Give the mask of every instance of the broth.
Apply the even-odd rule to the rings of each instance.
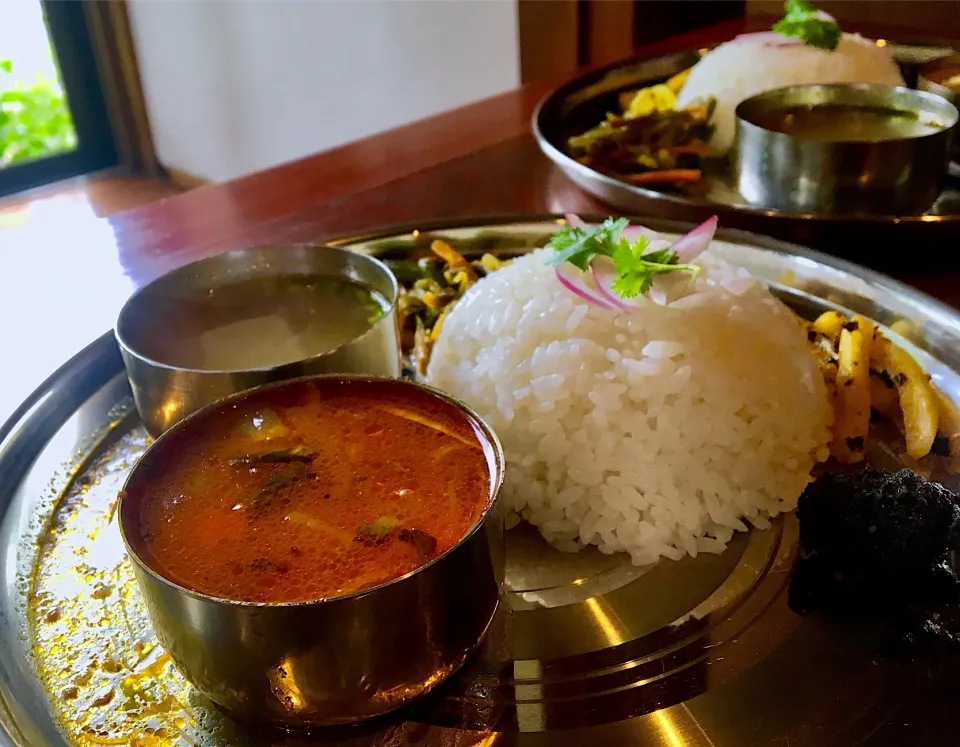
[[[921,119],[915,112],[883,107],[854,106],[843,104],[823,104],[794,106],[764,113],[757,117],[757,124],[767,129],[797,137],[839,142],[873,142],[921,137],[942,131],[945,127],[940,123],[928,118]]]
[[[384,316],[390,305],[383,296],[365,285],[330,276],[316,275],[247,279],[212,289],[191,289],[174,295],[157,293],[150,301],[154,312],[151,319],[142,322],[150,328],[138,334],[143,354],[169,365],[198,370],[238,370],[274,367],[327,353],[363,334]]]
[[[217,597],[250,602],[296,602],[348,594],[395,579],[423,565],[455,545],[483,515],[491,497],[491,458],[478,426],[461,411],[415,388],[409,396],[399,396],[395,387],[345,382],[328,389],[309,383],[293,387],[296,401],[262,405],[263,397],[200,422],[180,440],[139,496],[139,532],[152,568],[181,586]]]

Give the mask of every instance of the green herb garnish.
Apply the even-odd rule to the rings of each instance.
[[[569,261],[583,271],[587,270],[593,257],[598,255],[611,256],[622,231],[630,224],[626,218],[615,219],[611,217],[598,227],[575,227],[567,225],[557,232],[547,244],[547,248],[553,248],[556,253],[551,260],[552,266],[559,266]]]
[[[668,248],[648,252],[649,242],[648,238],[644,236],[632,245],[624,239],[620,241],[614,251],[613,258],[618,274],[611,289],[622,298],[632,298],[646,293],[651,289],[655,275],[678,271],[689,271],[696,274],[700,267],[688,264],[678,264],[678,256],[676,252]]]
[[[650,250],[650,241],[646,236],[642,236],[632,243],[620,235],[629,224],[627,218],[607,218],[601,225],[593,227],[579,227],[567,225],[560,229],[546,245],[555,252],[549,263],[556,267],[568,262],[586,271],[595,257],[610,257],[618,274],[611,290],[622,298],[634,298],[652,289],[654,277],[670,272],[690,272],[695,275],[701,270],[697,265],[679,264],[677,253],[668,247]]]
[[[681,271],[697,274],[700,268],[693,264],[679,264],[677,252],[668,247],[650,251],[650,242],[647,236],[641,236],[632,243],[620,235],[629,223],[627,219],[608,218],[602,225],[594,227],[577,227],[566,225],[552,237],[547,246],[555,251],[549,263],[557,267],[569,262],[585,272],[595,257],[601,256],[611,258],[618,274],[610,290],[626,300],[646,293],[651,289],[655,276],[667,273]]]
[[[785,7],[786,15],[772,27],[773,30],[786,36],[799,39],[808,45],[832,51],[836,48],[840,41],[842,34],[841,28],[831,16],[817,9],[805,0],[786,0]]]

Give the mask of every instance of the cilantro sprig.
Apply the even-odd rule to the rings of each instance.
[[[775,31],[789,37],[799,39],[808,45],[832,51],[837,47],[842,36],[842,30],[835,20],[824,12],[818,10],[805,0],[786,0],[785,6],[786,15],[771,28]]]
[[[554,267],[569,262],[585,272],[589,267],[590,262],[596,255],[612,256],[612,250],[620,239],[621,232],[630,224],[626,218],[611,218],[606,219],[601,225],[593,227],[578,227],[567,225],[555,234],[546,246],[556,251],[550,262]]]
[[[612,259],[617,275],[610,289],[621,298],[628,299],[647,293],[652,287],[656,276],[668,273],[682,271],[697,274],[700,268],[696,265],[679,263],[677,252],[669,248],[651,249],[649,237],[643,236],[632,242],[620,235],[630,222],[626,219],[607,218],[601,225],[581,227],[566,225],[553,236],[547,247],[555,251],[549,263],[558,267],[569,262],[585,272],[596,257],[607,257]]]

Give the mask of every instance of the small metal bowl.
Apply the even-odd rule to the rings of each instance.
[[[118,510],[120,531],[159,641],[188,680],[202,693],[239,720],[298,729],[355,722],[386,713],[433,689],[459,668],[482,641],[497,611],[505,573],[504,517],[499,498],[505,461],[495,433],[470,408],[435,390],[403,380],[329,375],[312,377],[265,386],[210,405],[184,419],[152,444],[128,477],[120,498]],[[484,443],[490,470],[490,495],[485,512],[456,545],[425,565],[398,579],[352,594],[317,601],[273,604],[231,601],[192,591],[170,580],[152,567],[139,525],[145,486],[195,431],[240,402],[270,403],[290,400],[301,388],[318,387],[323,391],[343,386],[369,387],[375,397],[388,387],[391,397],[403,396],[405,389],[428,393],[440,405],[470,419]]]
[[[310,245],[257,247],[229,252],[189,264],[163,276],[135,292],[121,309],[115,330],[139,414],[148,432],[156,437],[189,414],[221,398],[267,383],[319,373],[364,374],[395,377],[400,375],[400,347],[396,307],[400,288],[390,269],[375,258],[339,248]],[[326,353],[269,367],[228,370],[209,370],[182,367],[164,358],[166,345],[176,346],[184,344],[171,333],[170,314],[197,314],[189,304],[228,285],[245,281],[270,281],[330,277],[361,283],[378,292],[389,304],[382,317],[361,335]],[[318,307],[322,304],[322,296],[317,295]]]
[[[937,77],[949,71],[956,75],[960,76],[960,55],[956,54],[923,65],[919,71],[917,86],[919,90],[935,94],[945,99],[960,110],[960,92],[944,85],[937,81]],[[960,161],[960,141],[955,130],[951,150],[952,158],[956,161]]]
[[[742,101],[736,109],[737,140],[734,153],[733,168],[739,191],[750,204],[765,208],[823,215],[864,213],[890,215],[918,214],[928,209],[939,196],[948,165],[950,139],[959,114],[952,104],[933,94],[899,87],[865,84],[791,86],[766,92]],[[943,129],[924,135],[878,140],[851,140],[804,137],[783,133],[771,125],[779,113],[791,109],[826,105],[910,112],[943,125]]]

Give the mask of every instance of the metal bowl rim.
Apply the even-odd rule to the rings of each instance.
[[[505,469],[505,458],[499,438],[493,429],[470,407],[451,395],[421,382],[383,376],[327,373],[310,375],[265,384],[241,391],[207,405],[179,421],[150,444],[128,475],[119,493],[117,509],[117,521],[124,548],[135,564],[157,581],[178,593],[192,598],[226,606],[252,609],[279,610],[320,607],[349,602],[405,582],[441,562],[480,531],[501,500]],[[372,587],[337,596],[292,602],[254,602],[224,598],[190,589],[168,578],[152,567],[132,545],[128,539],[123,518],[128,486],[164,440],[170,435],[181,431],[215,411],[249,397],[283,387],[299,385],[314,381],[379,383],[418,389],[462,411],[477,424],[493,450],[495,474],[491,474],[490,496],[483,510],[474,523],[457,542],[437,557],[405,574]]]
[[[874,146],[890,143],[920,142],[925,140],[940,137],[949,132],[960,120],[960,111],[955,104],[937,93],[900,86],[871,83],[836,83],[832,84],[804,84],[785,86],[767,90],[744,99],[734,108],[737,125],[747,124],[763,132],[789,140],[808,143],[819,143],[826,147],[853,144],[864,146]],[[953,118],[950,124],[935,132],[913,136],[864,141],[816,138],[784,132],[766,127],[743,112],[746,109],[762,105],[767,100],[802,91],[813,91],[836,92],[846,91],[877,92],[884,91],[913,98],[930,105],[929,107],[916,106],[905,110],[919,114],[926,113],[942,115],[933,108],[945,109],[947,114]],[[830,103],[842,106],[849,103],[842,100]]]
[[[960,92],[943,85],[940,83],[929,78],[928,75],[943,70],[954,70],[960,73],[960,51],[955,51],[953,54],[930,61],[919,66],[918,71],[918,89],[921,82],[938,87],[956,96],[960,97]],[[922,90],[931,90],[929,89],[919,89]]]
[[[956,107],[958,102],[960,102],[960,91],[948,87],[939,82],[932,80],[922,73],[918,73],[918,90],[929,93],[935,94],[945,99]],[[960,71],[960,61],[958,61],[956,70]]]
[[[121,350],[131,355],[141,362],[161,370],[201,376],[207,376],[268,374],[285,370],[289,367],[307,365],[324,359],[341,349],[367,337],[397,308],[400,295],[400,284],[393,272],[377,257],[356,252],[344,247],[321,243],[302,242],[286,244],[266,244],[244,247],[202,258],[173,269],[135,290],[120,308],[113,329],[113,333]],[[323,353],[273,366],[237,369],[198,369],[179,366],[159,361],[140,352],[125,339],[120,330],[123,319],[146,292],[164,280],[169,280],[177,275],[186,274],[203,264],[214,264],[229,256],[238,256],[265,250],[284,252],[303,249],[331,251],[356,257],[361,257],[369,261],[381,271],[390,282],[393,299],[387,299],[389,303],[382,317],[359,336],[354,337]]]

